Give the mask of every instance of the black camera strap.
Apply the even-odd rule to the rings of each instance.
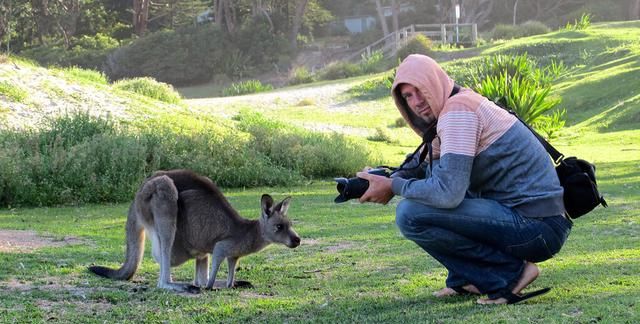
[[[414,156],[420,152],[418,163],[415,167],[410,169],[415,169],[419,167],[426,158],[427,153],[429,156],[429,162],[430,170],[432,170],[433,152],[432,148],[432,144],[433,140],[437,137],[437,120],[423,133],[422,142],[412,154],[408,156],[402,164],[397,168],[393,168],[382,166],[386,168],[391,169],[394,173],[403,170],[408,170],[404,166],[408,163],[413,160]],[[454,86],[449,97],[449,98],[457,94],[460,90],[460,86],[454,83]],[[425,147],[426,145],[426,149],[422,149]]]

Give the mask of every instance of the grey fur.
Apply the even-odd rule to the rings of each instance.
[[[266,194],[261,197],[261,217],[257,220],[248,220],[240,217],[211,180],[187,170],[157,171],[144,181],[129,209],[126,227],[126,246],[125,263],[117,270],[99,266],[93,266],[88,269],[100,276],[121,280],[129,280],[137,270],[143,257],[145,232],[152,243],[152,255],[160,265],[160,274],[157,287],[182,292],[199,292],[201,287],[212,288],[220,265],[227,258],[229,271],[226,286],[233,287],[237,262],[240,257],[259,251],[271,243],[281,243],[293,249],[300,244],[300,238],[292,228],[287,213],[291,196],[274,205],[272,197]],[[170,267],[179,265],[193,258],[197,259],[193,285],[171,282]],[[213,256],[211,266],[211,277],[208,273],[209,253]]]

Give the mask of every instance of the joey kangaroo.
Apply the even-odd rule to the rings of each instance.
[[[129,280],[137,270],[143,257],[145,232],[151,241],[153,258],[160,264],[160,273],[157,287],[182,292],[198,293],[203,286],[209,289],[213,287],[220,264],[227,258],[229,271],[226,286],[233,287],[236,265],[240,257],[259,251],[271,243],[280,243],[292,248],[298,247],[301,240],[297,233],[293,230],[287,214],[291,196],[275,205],[271,196],[264,194],[261,199],[261,217],[257,220],[248,220],[243,218],[236,212],[213,182],[208,178],[186,170],[172,170],[168,171],[158,171],[144,181],[130,206],[126,226],[126,247],[125,262],[118,270],[100,266],[92,266],[88,269],[97,275],[118,280]],[[174,283],[171,278],[170,267],[180,265],[192,258],[196,258],[195,267],[194,285],[183,283]],[[209,254],[213,255],[211,266],[211,277],[208,273]]]

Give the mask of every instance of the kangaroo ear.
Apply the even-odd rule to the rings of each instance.
[[[282,214],[286,214],[288,210],[291,199],[290,195],[289,197],[286,197],[283,201],[278,204],[276,210],[277,210]]]
[[[273,199],[270,195],[266,194],[263,194],[261,200],[261,209],[262,217],[268,218],[271,214],[270,210],[273,205]]]

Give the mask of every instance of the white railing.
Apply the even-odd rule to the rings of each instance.
[[[358,60],[364,55],[368,56],[377,51],[381,51],[385,57],[394,56],[399,49],[408,43],[408,41],[416,35],[421,34],[429,38],[442,44],[475,44],[477,41],[477,24],[415,24],[403,28],[395,32],[390,33],[371,44],[349,55],[344,59],[347,61],[353,61]]]

